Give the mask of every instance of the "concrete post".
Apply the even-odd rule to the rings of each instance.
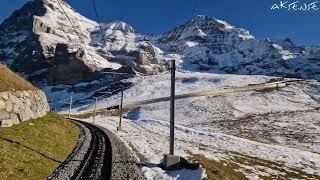
[[[96,111],[97,107],[97,99],[99,98],[95,98],[95,104],[93,116],[93,124],[95,124]]]
[[[54,96],[53,101],[54,112],[57,112],[56,101],[55,97]]]
[[[69,116],[67,117],[71,118],[71,113],[72,105],[73,97],[71,95],[70,99],[69,110]]]
[[[120,111],[119,114],[119,124],[117,130],[120,131],[122,130],[122,124],[121,126],[122,121],[122,117],[123,107],[123,92],[124,90],[122,85],[121,90],[121,100],[119,110]]]
[[[57,111],[55,110],[55,105],[54,105],[54,98],[52,98],[49,104],[50,104],[51,107],[50,108],[51,111]],[[52,108],[51,108],[52,107]]]

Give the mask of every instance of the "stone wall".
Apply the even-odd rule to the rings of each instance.
[[[30,90],[26,91],[14,91],[0,92],[0,119],[1,127],[10,127],[23,121],[26,121],[30,119],[34,119],[45,116],[50,109],[45,94],[40,90]]]

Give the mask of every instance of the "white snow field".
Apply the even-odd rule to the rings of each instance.
[[[307,179],[318,179],[320,175],[320,92],[320,83],[316,81],[306,81],[302,82],[289,83],[287,87],[277,90],[258,92],[254,91],[230,94],[218,97],[202,97],[178,100],[176,102],[175,153],[183,157],[190,157],[196,154],[204,158],[213,160],[229,168],[228,163],[235,165],[234,171],[241,173],[250,179],[261,179],[265,177],[280,177],[286,179],[302,178]],[[113,131],[137,153],[142,155],[146,164],[142,169],[148,179],[200,179],[206,176],[205,169],[200,168],[194,171],[186,170],[167,172],[156,166],[160,163],[163,157],[169,150],[169,102],[161,102],[153,104],[140,106],[130,110],[126,114],[122,125],[123,131],[117,133],[118,117],[110,117],[106,115],[99,115],[96,119],[96,123]],[[273,77],[262,76],[225,75],[202,73],[187,73],[179,72],[177,75],[176,94],[222,87],[234,87],[269,82]],[[155,76],[139,77],[126,80],[134,84],[124,92],[124,103],[139,100],[168,96],[170,92],[170,74],[164,74]],[[119,94],[113,96],[98,102],[98,109],[102,109],[108,106],[119,104]],[[83,113],[94,109],[92,104],[73,110],[74,113]],[[90,117],[87,121],[93,121]]]

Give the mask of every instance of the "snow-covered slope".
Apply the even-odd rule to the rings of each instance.
[[[241,92],[215,97],[200,97],[176,100],[175,137],[175,154],[188,158],[192,154],[200,154],[210,159],[217,159],[227,164],[242,156],[250,157],[250,164],[242,160],[236,161],[237,166],[236,170],[241,172],[251,179],[265,179],[262,177],[281,177],[289,180],[290,173],[295,172],[296,177],[306,176],[302,179],[317,179],[320,174],[320,150],[318,133],[320,129],[319,125],[320,111],[320,82],[314,81],[309,81],[289,83],[285,88],[269,91],[259,91]],[[122,123],[123,132],[116,132],[120,136],[146,159],[146,165],[142,169],[150,179],[172,179],[161,175],[169,175],[173,179],[179,176],[183,179],[200,179],[178,171],[171,174],[148,164],[158,164],[168,151],[169,143],[169,117],[170,105],[168,101],[135,107],[127,112]],[[213,74],[209,73],[189,72],[187,73],[177,73],[176,84],[177,84],[176,93],[181,94],[200,90],[206,90],[230,86],[233,87],[267,82],[275,78],[268,76]],[[143,77],[136,77],[126,80],[134,84],[124,91],[124,103],[140,100],[162,97],[170,95],[170,74]],[[119,121],[118,117],[110,117],[110,111],[96,118],[96,123],[115,131]],[[98,109],[119,104],[120,100],[120,92],[110,97],[98,99]],[[94,102],[90,105],[75,109],[75,113],[91,111],[94,109]],[[194,175],[201,175],[200,171],[189,171]],[[265,163],[255,163],[260,159]],[[87,120],[92,122],[92,117]]]

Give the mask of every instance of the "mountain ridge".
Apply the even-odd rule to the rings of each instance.
[[[50,0],[35,0],[27,3],[20,9],[16,11],[0,25],[0,35],[0,62],[7,64],[10,68],[22,74],[32,81],[40,82],[44,85],[75,84],[82,82],[92,81],[102,77],[104,72],[119,72],[134,75],[142,74],[147,75],[160,73],[169,69],[166,60],[177,58],[179,69],[190,71],[201,71],[217,73],[248,74],[256,74],[287,77],[294,77],[310,79],[320,79],[319,51],[314,47],[295,45],[290,39],[276,40],[272,39],[258,40],[247,30],[233,26],[226,22],[207,16],[199,15],[170,31],[155,36],[151,36],[136,32],[132,26],[122,21],[116,21],[109,23],[101,23],[101,30],[98,23],[85,17],[80,14],[64,1]],[[305,65],[299,68],[300,63]],[[64,72],[68,72],[67,77]]]

